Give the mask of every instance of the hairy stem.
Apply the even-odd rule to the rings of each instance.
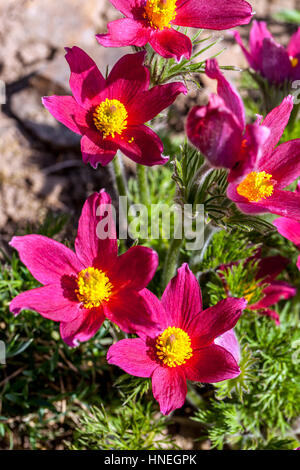
[[[114,159],[113,158],[111,169],[112,167],[112,172],[114,175],[115,183],[118,193],[119,196],[127,196],[127,186],[124,174],[123,168],[123,164],[121,158],[121,157],[118,152],[117,154]]]
[[[170,244],[168,252],[166,256],[163,270],[162,279],[162,288],[164,289],[168,283],[172,278],[175,274],[178,262],[179,255],[181,246],[183,241],[184,240],[180,239],[173,238]]]
[[[140,201],[142,205],[148,206],[150,202],[150,196],[148,180],[147,175],[147,168],[143,165],[141,165],[137,164],[137,179],[139,195]]]

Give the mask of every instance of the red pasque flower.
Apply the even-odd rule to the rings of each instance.
[[[207,159],[212,167],[225,168],[230,170],[230,178],[245,172],[252,164],[260,154],[262,146],[269,135],[270,131],[265,125],[259,126],[256,124],[246,124],[245,110],[242,99],[237,91],[227,80],[221,72],[216,59],[206,60],[206,74],[209,78],[217,80],[217,94],[210,94],[208,105],[202,106],[196,106],[192,108],[188,115],[186,128],[188,137],[192,144],[200,150]]]
[[[70,79],[70,87],[74,96],[52,96],[43,98],[43,104],[55,118],[76,133],[82,135],[81,148],[84,163],[90,163],[95,169],[100,162],[104,167],[112,160],[119,149],[127,156],[137,163],[149,166],[166,163],[168,159],[162,155],[163,145],[159,137],[145,123],[152,119],[164,109],[171,105],[179,93],[187,93],[186,87],[181,82],[176,82],[158,86],[149,89],[150,79],[149,71],[144,65],[145,52],[125,55],[117,62],[105,80],[95,63],[84,51],[77,47],[67,48],[66,60],[69,64],[71,72]]]
[[[187,133],[190,140],[206,157],[212,166],[225,168],[230,170],[228,177],[229,183],[227,195],[239,208],[243,213],[263,213],[267,212],[300,220],[300,193],[283,190],[300,176],[300,138],[277,145],[289,121],[290,115],[293,108],[293,99],[291,95],[287,96],[278,107],[274,108],[264,119],[260,115],[254,124],[245,126],[245,113],[242,100],[220,71],[216,59],[207,61],[206,72],[209,77],[218,80],[218,95],[212,95],[207,106],[193,108],[188,116],[187,125]]]
[[[297,31],[291,38],[287,48],[276,42],[272,35],[269,31],[265,22],[260,22],[254,21],[250,32],[249,41],[249,51],[244,45],[238,31],[234,32],[235,39],[240,46],[251,68],[259,73],[271,83],[281,84],[287,80],[292,81],[300,78],[300,26]]]
[[[237,173],[236,178],[232,172],[232,180],[228,186],[227,195],[244,213],[251,213],[256,214],[269,212],[278,215],[298,220],[300,220],[300,193],[284,190],[288,186],[296,180],[300,175],[300,139],[291,140],[276,146],[281,138],[289,119],[293,106],[293,97],[290,95],[284,99],[280,105],[272,110],[260,124],[262,117],[259,118],[256,124],[257,127],[264,127],[269,130],[269,134],[262,144],[260,150],[255,156],[255,158],[249,159],[247,166],[247,171]]]
[[[248,309],[257,311],[260,315],[269,316],[279,325],[280,321],[279,315],[276,311],[268,308],[283,299],[288,299],[296,294],[296,289],[287,282],[276,279],[286,267],[289,264],[290,260],[279,255],[263,258],[261,258],[261,250],[257,250],[259,251],[252,257],[244,261],[245,266],[251,260],[257,261],[257,267],[258,269],[253,283],[247,287],[244,297],[248,303],[247,307]],[[260,300],[253,303],[253,297],[255,293],[255,287],[265,285],[262,291],[263,296]],[[237,264],[238,263],[230,263],[232,264],[223,265],[219,268],[224,271]],[[221,272],[221,278],[224,284],[225,289],[229,289],[228,288],[224,277]]]
[[[253,15],[251,5],[243,0],[123,0],[110,0],[114,7],[120,11],[125,17],[108,23],[108,34],[100,34],[96,36],[100,44],[107,47],[119,47],[131,45],[143,46],[149,43],[156,52],[165,58],[175,58],[179,61],[182,56],[190,58],[192,50],[192,43],[188,37],[171,27],[176,26],[222,30],[236,26],[249,23]]]
[[[77,237],[75,241],[75,252],[58,242],[41,235],[30,235],[14,237],[10,243],[19,253],[21,259],[33,276],[44,286],[21,293],[10,302],[10,311],[16,315],[23,309],[35,310],[46,318],[60,323],[61,338],[70,346],[74,347],[94,336],[106,317],[127,332],[132,332],[138,323],[144,332],[153,325],[148,310],[147,304],[139,291],[147,285],[154,275],[158,264],[158,256],[153,250],[140,246],[133,247],[119,257],[117,253],[117,241],[114,222],[112,218],[111,199],[105,191],[90,196],[85,202],[79,222]],[[96,235],[101,223],[107,237],[100,238]]]
[[[239,357],[239,348],[233,329],[247,303],[244,299],[229,298],[222,300],[216,305],[203,311],[200,287],[195,277],[186,263],[178,271],[177,275],[169,283],[160,301],[149,290],[144,289],[141,293],[151,309],[151,320],[158,325],[145,333],[136,324],[136,333],[139,338],[121,340],[109,348],[107,355],[107,359],[110,364],[114,364],[120,367],[129,374],[140,377],[151,377],[154,398],[159,401],[161,413],[167,414],[184,404],[187,391],[186,380],[213,383],[236,377],[241,373],[238,365]]]

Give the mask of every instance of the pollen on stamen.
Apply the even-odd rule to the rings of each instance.
[[[81,302],[84,308],[90,308],[99,307],[103,302],[107,302],[111,295],[113,287],[108,278],[106,274],[101,270],[91,267],[90,267],[83,270],[78,274],[77,279],[77,289],[75,289],[75,292],[79,301]]]
[[[297,67],[299,63],[299,59],[296,57],[291,56],[289,57],[290,61],[290,62],[293,68]]]
[[[126,109],[124,105],[119,100],[113,99],[107,99],[101,103],[96,108],[93,114],[94,123],[97,129],[103,133],[103,137],[104,139],[109,136],[114,138],[116,134],[121,135],[123,131],[127,128],[127,122],[128,114]]]
[[[246,177],[237,187],[237,193],[242,196],[248,199],[249,202],[258,202],[269,197],[273,194],[274,188],[274,180],[272,180],[272,175],[263,171],[261,172],[253,172],[249,173]]]
[[[180,328],[172,327],[168,327],[164,332],[159,335],[156,341],[156,353],[159,360],[165,365],[169,367],[174,367],[179,366],[185,364],[187,360],[191,358],[193,354],[193,351],[191,345],[191,340],[189,336],[185,331]]]
[[[176,0],[147,0],[145,8],[144,16],[149,22],[151,27],[155,29],[163,30],[165,28],[170,28],[171,21],[175,19],[176,15]]]

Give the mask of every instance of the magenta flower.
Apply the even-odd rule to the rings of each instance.
[[[109,0],[125,17],[108,24],[108,34],[100,34],[96,36],[100,44],[107,47],[119,47],[132,45],[137,46],[145,46],[148,42],[156,52],[165,58],[176,58],[178,62],[182,56],[190,58],[192,50],[192,43],[188,37],[172,28],[173,25],[188,27],[222,30],[236,26],[249,23],[253,15],[251,5],[243,0],[124,0]]]
[[[10,302],[10,311],[16,315],[23,309],[35,310],[46,318],[60,323],[61,338],[70,346],[77,346],[79,342],[86,341],[95,335],[106,317],[127,332],[132,332],[137,325],[144,331],[152,327],[153,323],[148,312],[148,306],[139,291],[149,283],[155,273],[158,263],[157,254],[151,249],[140,246],[133,247],[121,256],[117,256],[117,240],[112,214],[110,197],[105,191],[90,196],[85,202],[79,222],[77,237],[75,243],[75,253],[64,245],[41,235],[29,235],[13,238],[10,243],[19,253],[21,260],[27,267],[31,273],[43,286],[20,294]],[[98,238],[97,233],[103,224],[107,237]]]
[[[277,228],[278,232],[284,237],[294,243],[296,247],[300,250],[300,223],[294,220],[288,219],[290,218],[280,217],[273,221],[273,225]],[[300,254],[297,261],[297,266],[300,271]]]
[[[245,125],[245,112],[241,98],[221,73],[216,60],[208,60],[206,67],[206,73],[211,78],[218,79],[218,95],[212,95],[207,106],[196,107],[191,110],[187,122],[187,133],[190,140],[206,157],[212,166],[230,169],[229,178],[228,197],[235,202],[242,212],[249,213],[259,213],[270,212],[275,214],[292,218],[300,219],[300,193],[295,193],[283,190],[300,176],[300,139],[293,140],[282,144],[276,147],[288,122],[293,106],[293,99],[291,95],[285,98],[279,106],[271,111],[264,120],[260,115],[255,124]]]
[[[292,96],[287,96],[278,107],[272,110],[260,124],[259,119],[255,125],[259,128],[265,128],[269,130],[269,135],[265,140],[256,156],[247,167],[247,174],[237,176],[229,185],[227,192],[229,198],[233,200],[242,211],[246,213],[262,213],[269,212],[278,215],[298,220],[300,219],[300,193],[284,190],[288,186],[296,180],[300,175],[300,138],[283,143],[276,147],[288,122],[293,106],[293,100]]]
[[[43,98],[43,104],[55,118],[76,133],[82,135],[81,148],[84,163],[90,163],[95,169],[100,162],[104,167],[113,159],[118,149],[135,162],[149,166],[165,163],[168,159],[162,156],[163,145],[159,137],[144,123],[152,119],[159,113],[173,103],[179,93],[187,93],[186,87],[182,83],[176,82],[154,87],[149,90],[150,77],[148,69],[143,65],[145,52],[125,55],[117,62],[105,80],[95,63],[84,51],[77,47],[67,48],[66,58],[71,69],[70,84],[73,96],[52,96]]]
[[[184,404],[187,391],[186,380],[213,383],[236,377],[241,372],[238,366],[239,356],[239,348],[233,329],[247,303],[244,299],[229,298],[221,301],[216,305],[203,311],[200,286],[186,263],[178,271],[177,275],[169,283],[160,301],[147,289],[142,290],[142,295],[149,304],[151,311],[151,320],[158,325],[146,334],[136,324],[136,333],[140,338],[122,340],[110,347],[107,356],[108,363],[117,365],[129,374],[140,377],[151,377],[154,398],[159,402],[161,413],[167,414]]]
[[[258,270],[254,282],[247,287],[244,297],[248,303],[247,307],[248,309],[257,311],[260,315],[269,316],[279,325],[280,321],[278,313],[274,310],[270,309],[269,307],[277,303],[282,299],[288,299],[296,294],[296,289],[285,281],[275,280],[286,267],[289,263],[289,260],[279,255],[263,258],[260,257],[261,253],[259,249],[255,256],[244,261],[245,265],[251,260],[255,260],[258,261]],[[251,302],[255,293],[256,286],[259,286],[267,284],[262,291],[263,297],[258,301],[252,304]],[[232,263],[230,264],[221,266],[220,269],[223,271],[238,263]],[[221,278],[224,283],[225,289],[228,290],[228,286],[225,282],[225,279],[221,272]]]
[[[243,171],[245,166],[251,166],[251,161],[255,160],[258,153],[269,132],[265,127],[254,125],[246,125],[245,112],[243,102],[237,91],[226,79],[221,72],[216,59],[206,61],[206,73],[209,78],[217,80],[218,86],[217,91],[219,95],[210,94],[209,103],[205,106],[197,106],[193,107],[188,116],[186,129],[189,140],[202,152],[212,166],[217,167],[226,168],[236,172]]]
[[[235,39],[241,47],[244,54],[251,68],[257,72],[271,83],[281,84],[287,80],[292,81],[300,78],[300,26],[296,33],[292,36],[287,48],[277,43],[269,31],[265,22],[260,22],[254,21],[250,32],[249,43],[249,50],[246,49],[241,39],[239,32],[234,32]]]

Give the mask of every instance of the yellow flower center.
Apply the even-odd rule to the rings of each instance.
[[[147,0],[147,4],[146,2],[144,17],[147,18],[150,23],[151,27],[157,29],[162,30],[165,28],[170,28],[170,22],[175,19],[176,15],[176,0]]]
[[[175,367],[183,364],[192,357],[193,353],[191,346],[191,341],[189,336],[186,332],[179,328],[173,327],[168,327],[164,332],[159,335],[156,341],[156,353],[158,357],[163,363],[169,367]]]
[[[119,100],[113,99],[107,99],[97,106],[93,115],[94,124],[98,130],[102,132],[104,138],[110,136],[114,138],[116,134],[122,134],[123,130],[127,128],[127,122],[128,114],[125,107]]]
[[[103,302],[108,301],[113,287],[108,278],[104,272],[98,269],[91,267],[83,270],[78,274],[77,281],[78,288],[75,291],[77,295],[79,301],[83,303],[84,307],[87,308],[99,307]]]
[[[250,304],[252,299],[253,298],[255,294],[255,290],[257,286],[258,285],[254,282],[255,283],[249,284],[245,287],[245,289],[243,297],[247,300],[248,304]]]
[[[298,63],[299,63],[299,59],[296,57],[290,56],[289,58],[292,66],[293,68],[297,67]]]
[[[237,189],[237,193],[242,196],[246,198],[251,202],[257,202],[261,200],[269,197],[273,194],[274,188],[274,181],[272,181],[272,175],[263,171],[261,172],[253,172],[249,173],[243,181],[238,185]]]

